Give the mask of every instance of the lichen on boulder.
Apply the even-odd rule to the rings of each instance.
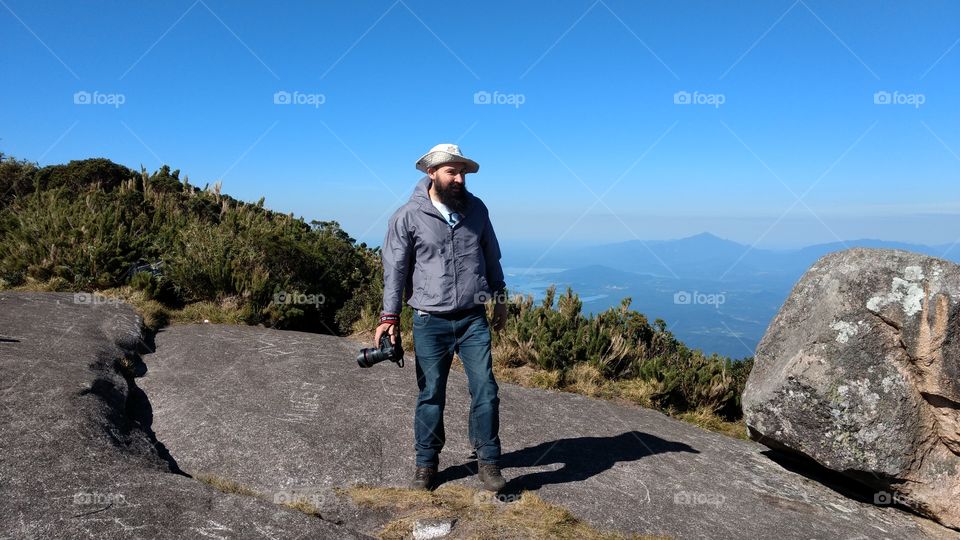
[[[960,528],[960,343],[960,266],[945,260],[899,250],[857,248],[830,254],[817,261],[800,279],[758,345],[754,366],[743,395],[744,415],[752,438],[772,447],[797,452],[872,487],[877,503],[900,503],[954,528]]]

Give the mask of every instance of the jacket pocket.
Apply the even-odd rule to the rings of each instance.
[[[413,280],[413,285],[414,289],[413,294],[411,298],[410,303],[414,305],[419,305],[421,302],[423,297],[424,289],[427,284],[426,281],[430,278],[425,277],[414,276]]]
[[[424,277],[419,304],[425,306],[435,306],[442,303],[443,296],[443,292],[442,288],[444,283],[443,277],[436,277],[427,272]]]

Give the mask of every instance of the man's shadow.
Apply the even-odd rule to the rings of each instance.
[[[650,455],[669,452],[700,453],[686,444],[666,440],[636,430],[609,437],[578,437],[546,442],[502,455],[501,468],[525,468],[562,463],[559,469],[524,474],[509,480],[502,493],[518,493],[522,490],[534,491],[545,485],[584,481],[611,468],[619,462],[635,461]],[[436,485],[468,477],[477,473],[476,461],[469,461],[458,465],[447,467],[438,474]]]

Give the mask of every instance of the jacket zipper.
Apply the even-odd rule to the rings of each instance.
[[[455,306],[459,305],[458,269],[456,262],[455,244],[454,237],[454,227],[450,226],[450,246],[451,258],[454,270],[454,297],[453,301]]]
[[[435,207],[433,209],[432,215],[438,217],[447,225],[450,230],[450,248],[451,260],[454,270],[454,283],[453,302],[455,306],[459,304],[459,300],[458,273],[458,269],[456,263],[456,256],[454,246],[455,245],[454,238],[454,226],[451,226]]]

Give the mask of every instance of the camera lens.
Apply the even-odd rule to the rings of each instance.
[[[357,356],[357,363],[362,368],[368,368],[386,359],[387,355],[380,349],[374,348],[363,348]]]

